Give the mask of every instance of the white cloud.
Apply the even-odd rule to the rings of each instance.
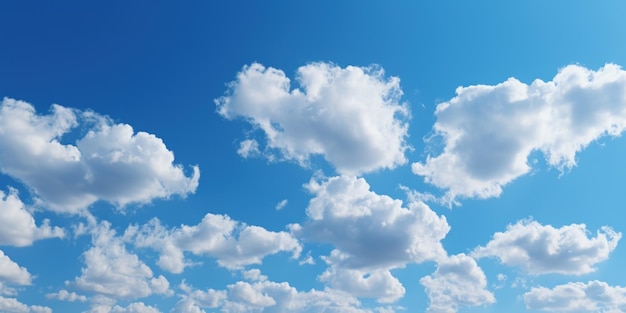
[[[196,290],[186,285],[180,287],[186,293],[172,311],[174,313],[197,313],[206,312],[202,309],[210,309],[221,308],[222,311],[234,313],[241,312],[301,312],[308,313],[319,312],[330,313],[337,312],[360,313],[371,312],[371,310],[361,308],[361,303],[351,295],[337,290],[327,289],[320,291],[313,289],[307,292],[299,291],[285,282],[280,283],[264,280],[251,283],[242,281],[229,285],[226,290],[218,291],[211,289],[205,292]],[[380,308],[391,312],[389,308]]]
[[[192,226],[184,225],[169,230],[162,226],[159,220],[155,218],[148,223],[140,227],[136,226],[129,227],[125,234],[126,240],[131,241],[138,247],[149,247],[160,252],[160,257],[157,263],[162,269],[175,273],[181,273],[190,263],[185,260],[183,252],[187,251],[197,255],[205,255],[217,258],[218,265],[231,269],[237,269],[249,264],[260,264],[265,256],[281,252],[292,252],[293,259],[299,257],[301,249],[299,242],[287,232],[273,232],[257,226],[251,226],[232,220],[227,215],[217,215],[208,213],[198,225]]]
[[[524,300],[527,308],[533,310],[539,310],[557,312],[593,312],[622,313],[626,312],[626,287],[610,286],[607,283],[599,281],[591,281],[585,284],[581,282],[572,282],[550,289],[543,287],[534,287],[528,292],[524,294]]]
[[[429,299],[429,306],[426,313],[453,313],[457,311],[460,306],[476,306],[490,304],[495,302],[495,298],[493,294],[486,289],[487,283],[485,275],[473,258],[469,257],[464,254],[452,255],[447,259],[439,262],[436,270],[432,276],[426,276],[420,279],[420,283],[425,286]]]
[[[115,231],[111,230],[109,222],[103,222],[94,229],[93,238],[93,246],[83,254],[86,267],[82,269],[82,275],[75,279],[76,286],[82,290],[118,299],[133,299],[145,297],[154,294],[168,294],[169,290],[169,283],[164,276],[154,277],[152,270],[135,255],[126,250],[121,238],[115,236]]]
[[[394,302],[405,295],[405,289],[401,282],[387,270],[376,270],[369,272],[351,269],[345,269],[331,267],[320,275],[320,281],[327,283],[335,290],[339,290],[344,291],[353,296],[371,298],[375,298],[381,303],[390,303]]]
[[[78,302],[83,302],[87,301],[87,297],[83,295],[80,295],[74,292],[70,292],[64,289],[54,293],[50,293],[46,294],[46,298],[49,299],[55,299],[63,301],[73,302],[80,301]]]
[[[288,199],[284,199],[282,200],[276,205],[275,209],[278,210],[282,210],[288,203]]]
[[[291,89],[290,80],[283,71],[256,63],[245,67],[237,75],[236,81],[230,83],[227,95],[216,100],[218,113],[229,119],[242,118],[264,133],[266,138],[265,154],[271,158],[275,155],[282,159],[295,160],[305,165],[312,155],[321,155],[342,174],[359,174],[385,168],[393,168],[406,163],[405,152],[409,148],[406,141],[408,125],[402,118],[409,115],[407,106],[399,102],[402,93],[397,77],[385,78],[382,68],[373,66],[367,67],[350,66],[343,68],[327,63],[314,63],[298,68],[296,79],[302,89]],[[241,145],[239,151],[245,158],[253,151],[258,151],[258,142],[247,139]]]
[[[440,241],[445,237],[450,228],[444,216],[439,216],[423,203],[410,201],[407,208],[403,207],[402,201],[393,199],[385,195],[379,195],[372,191],[365,179],[345,176],[338,176],[319,182],[313,180],[306,186],[315,196],[310,201],[307,211],[309,219],[304,225],[291,225],[292,232],[309,240],[333,244],[336,248],[325,261],[342,268],[367,270],[386,269],[403,266],[409,262],[420,262],[436,260],[446,256]]]
[[[533,151],[541,151],[545,156],[548,164],[563,170],[576,166],[576,154],[594,140],[607,135],[616,136],[623,132],[626,125],[626,73],[616,65],[608,64],[596,72],[577,65],[571,65],[561,69],[551,82],[536,80],[529,86],[513,78],[494,86],[480,85],[458,88],[456,97],[439,105],[436,111],[437,121],[434,126],[434,132],[443,139],[443,152],[435,157],[429,156],[425,163],[413,163],[413,171],[435,186],[448,190],[447,197],[450,201],[457,197],[471,197],[486,198],[500,195],[503,186],[530,171],[529,157]]]
[[[240,156],[244,158],[248,158],[260,155],[261,153],[259,149],[259,145],[257,141],[252,139],[247,139],[241,142],[240,143],[239,148],[237,152]]]
[[[28,305],[21,302],[14,298],[7,298],[0,296],[0,312],[7,313],[52,313],[52,311],[49,307],[34,305]]]
[[[572,274],[577,275],[593,272],[597,263],[606,260],[611,252],[615,249],[622,235],[605,226],[597,232],[596,237],[588,238],[588,232],[584,224],[574,224],[557,228],[550,225],[542,225],[532,220],[523,220],[513,225],[509,225],[506,231],[495,233],[492,240],[484,247],[478,247],[473,253],[473,257],[498,257],[502,263],[511,266],[518,266],[528,273],[536,275],[550,273]]]
[[[53,104],[49,115],[37,115],[33,106],[25,102],[4,98],[0,107],[0,168],[3,172],[24,183],[45,202],[44,206],[57,211],[72,213],[79,212],[98,200],[106,201],[122,207],[130,203],[146,203],[155,198],[166,198],[174,194],[183,196],[196,191],[200,171],[194,166],[192,177],[186,177],[180,165],[173,165],[174,155],[166,147],[162,140],[151,134],[143,132],[135,133],[130,125],[113,123],[107,118],[92,112],[81,112]],[[61,144],[61,139],[77,129],[88,129],[87,133],[74,144]]]
[[[35,224],[35,220],[31,213],[27,211],[25,205],[20,199],[15,189],[10,189],[8,195],[0,190],[0,245],[27,246],[32,244],[35,240],[55,237],[60,238],[64,237],[64,229],[57,227],[50,227],[48,220],[45,220],[39,227]]]
[[[110,313],[161,313],[161,311],[154,307],[147,305],[146,305],[142,302],[134,302],[136,303],[132,303],[125,307],[122,307],[117,305],[113,307]]]
[[[32,281],[32,277],[26,268],[20,266],[6,255],[0,249],[0,288],[5,283],[17,285],[30,285]]]
[[[95,301],[89,311],[84,312],[87,313],[162,313],[158,308],[144,304],[143,302],[137,302],[131,303],[125,307],[117,305],[114,305],[114,301],[110,301],[110,299],[100,299]]]

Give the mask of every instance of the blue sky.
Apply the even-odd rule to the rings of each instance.
[[[623,1],[529,1],[352,2],[348,1],[192,1],[181,4],[158,2],[17,2],[0,4],[0,241],[0,312],[112,312],[116,313],[195,312],[626,312],[626,251],[622,244],[626,143],[621,135],[626,128],[626,48]]]

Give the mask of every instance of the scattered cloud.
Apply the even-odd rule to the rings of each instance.
[[[122,207],[130,203],[146,203],[155,198],[166,198],[174,194],[184,196],[195,191],[198,185],[199,169],[194,166],[191,178],[184,175],[181,165],[173,165],[174,156],[159,137],[143,132],[135,133],[131,125],[114,123],[108,118],[89,111],[83,112],[54,104],[49,115],[39,115],[31,104],[4,97],[0,108],[0,170],[28,186],[43,202],[43,206],[59,212],[78,213],[100,199]],[[74,144],[61,144],[62,139],[78,129],[87,129],[87,133]]]
[[[137,255],[129,252],[120,237],[115,236],[115,231],[111,229],[109,222],[103,222],[94,229],[92,236],[93,246],[83,254],[84,261],[86,265],[82,270],[82,275],[76,278],[74,283],[80,290],[95,293],[116,299],[134,299],[146,297],[155,294],[166,294],[170,293],[168,280],[163,276],[154,277],[152,270],[139,259]]]
[[[580,275],[593,272],[596,264],[607,259],[621,238],[621,234],[606,226],[597,231],[596,237],[588,238],[588,232],[584,224],[574,224],[557,228],[550,225],[542,225],[535,221],[529,220],[522,220],[513,225],[509,225],[506,231],[495,233],[492,240],[484,247],[477,247],[472,254],[475,257],[498,257],[502,263],[511,266],[516,266],[533,275],[552,273]]]
[[[433,275],[424,277],[419,282],[425,287],[429,298],[429,306],[426,313],[452,313],[457,312],[458,308],[462,306],[479,306],[494,303],[495,299],[494,295],[486,289],[487,283],[485,275],[474,259],[464,254],[457,254],[439,262],[437,268]]]
[[[527,309],[557,312],[595,312],[618,313],[626,312],[626,287],[610,286],[606,283],[601,281],[591,281],[587,283],[577,282],[572,282],[549,289],[544,287],[534,287],[523,296]]]
[[[302,249],[299,241],[286,232],[273,232],[257,226],[251,226],[240,222],[234,221],[227,216],[208,213],[198,225],[193,226],[183,225],[177,228],[167,229],[155,218],[143,226],[132,226],[127,229],[124,236],[127,241],[132,241],[136,247],[149,247],[161,252],[157,265],[163,269],[173,273],[181,273],[190,263],[185,260],[183,252],[187,251],[197,255],[205,255],[217,258],[218,265],[231,269],[237,269],[249,264],[260,264],[264,256],[281,252],[292,252],[293,258],[298,258]]]
[[[408,106],[399,102],[402,94],[398,77],[385,78],[383,69],[377,66],[363,67],[348,66],[344,68],[328,63],[312,63],[298,68],[296,78],[301,88],[291,89],[290,80],[281,70],[255,63],[243,68],[237,75],[237,79],[230,83],[227,94],[216,100],[218,114],[228,119],[242,118],[264,133],[266,141],[263,153],[271,159],[276,155],[281,159],[293,160],[306,165],[312,155],[321,155],[341,173],[354,175],[387,168],[391,169],[406,163],[405,152],[409,147],[406,141],[408,126],[405,120],[409,115]],[[241,143],[238,153],[245,158],[259,151],[258,141],[247,139]]]
[[[412,163],[413,172],[424,177],[426,182],[447,190],[446,198],[452,202],[457,197],[470,197],[485,198],[497,196],[502,192],[502,187],[530,171],[529,156],[535,151],[542,152],[548,164],[561,170],[568,169],[576,165],[576,154],[593,141],[604,136],[619,136],[626,126],[626,72],[616,65],[608,64],[596,71],[577,65],[566,66],[550,81],[535,80],[529,86],[513,78],[497,85],[478,85],[457,88],[455,98],[438,105],[436,112],[437,120],[432,130],[443,140],[443,151],[438,156],[428,156],[426,162]]]
[[[7,194],[0,190],[0,245],[29,246],[36,240],[48,238],[60,238],[64,237],[65,233],[63,229],[58,227],[51,227],[48,220],[44,220],[41,226],[35,225],[35,220],[33,216],[26,208],[24,204],[20,199],[16,189],[9,189],[9,193]]]
[[[327,263],[344,268],[367,270],[386,269],[401,267],[410,262],[420,262],[437,260],[447,255],[440,242],[445,237],[450,228],[444,216],[439,216],[422,202],[409,202],[407,207],[403,207],[402,201],[393,199],[385,195],[380,195],[372,191],[365,179],[348,176],[338,176],[321,181],[311,180],[306,187],[315,197],[310,200],[307,210],[308,220],[302,225],[294,224],[290,226],[293,233],[308,240],[332,244],[336,248],[326,259]]]
[[[288,200],[286,199],[281,200],[276,206],[275,209],[277,210],[281,210],[288,204]]]
[[[83,302],[87,301],[87,297],[83,295],[80,295],[74,292],[70,292],[64,289],[54,293],[50,293],[46,294],[46,298],[49,299],[54,299],[62,301],[74,302],[78,301],[79,302]]]
[[[8,298],[0,296],[0,312],[15,313],[52,313],[52,311],[49,307],[34,305],[28,305],[21,302],[14,298]]]
[[[241,141],[238,149],[237,152],[240,156],[244,158],[248,158],[257,156],[261,155],[261,153],[259,149],[259,145],[257,141],[253,139],[248,139]]]

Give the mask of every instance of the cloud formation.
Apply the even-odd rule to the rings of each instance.
[[[436,112],[437,120],[433,128],[434,132],[442,139],[443,151],[437,156],[428,156],[426,161],[413,163],[412,168],[414,173],[424,177],[426,182],[447,190],[446,198],[452,202],[457,197],[470,197],[485,198],[497,196],[502,192],[502,187],[531,170],[529,156],[536,151],[543,153],[548,164],[561,170],[568,169],[576,165],[576,154],[593,141],[604,136],[619,136],[626,126],[626,72],[616,65],[608,64],[596,71],[577,65],[566,66],[550,81],[535,80],[530,86],[512,78],[495,86],[479,85],[458,88],[454,98],[437,106]]]
[[[357,269],[386,269],[403,266],[407,263],[437,260],[447,255],[440,242],[451,229],[444,216],[439,216],[423,203],[410,201],[404,208],[402,201],[378,194],[370,190],[370,186],[364,179],[350,176],[336,176],[320,182],[312,180],[305,186],[314,196],[310,201],[306,211],[309,219],[302,225],[291,225],[293,233],[312,241],[330,243],[336,248],[326,260],[331,264],[346,268]]]
[[[0,250],[0,293],[1,295],[4,284],[18,285],[22,286],[26,285],[30,285],[32,281],[31,275],[26,268],[20,266],[6,255],[5,256],[4,251]]]
[[[197,255],[204,255],[217,258],[218,265],[231,269],[237,269],[249,264],[260,264],[264,256],[284,251],[292,253],[293,258],[298,258],[302,249],[298,241],[287,232],[273,232],[257,226],[251,226],[240,222],[234,221],[227,216],[208,213],[199,224],[192,226],[185,225],[167,230],[156,217],[143,226],[131,226],[126,231],[124,237],[138,247],[149,247],[161,252],[157,265],[163,269],[173,273],[181,273],[190,263],[185,260],[183,252],[187,251]]]
[[[8,298],[0,296],[0,312],[17,313],[52,313],[52,309],[48,307],[35,305],[27,305],[21,302],[14,298]]]
[[[230,83],[226,95],[216,100],[218,114],[228,119],[242,118],[264,133],[266,144],[262,151],[257,140],[247,139],[241,142],[238,153],[246,158],[261,153],[272,159],[276,156],[280,159],[293,160],[306,165],[312,155],[321,155],[341,173],[355,175],[386,168],[391,169],[406,163],[405,152],[409,147],[406,142],[408,126],[405,120],[409,115],[408,107],[400,102],[401,92],[398,77],[385,78],[383,69],[375,66],[365,67],[350,66],[342,68],[333,64],[320,62],[298,67],[296,79],[301,88],[291,89],[291,82],[283,71],[256,63],[244,67],[237,75],[237,79]]]
[[[315,313],[369,313],[373,311],[361,307],[361,303],[355,297],[340,291],[331,289],[303,291],[299,291],[285,282],[279,283],[263,279],[252,282],[241,281],[228,285],[226,290],[216,290],[210,289],[206,291],[196,290],[182,283],[181,288],[184,292],[181,299],[171,312],[176,313],[202,313],[206,309],[213,309],[220,308],[225,312],[241,313],[254,312],[292,312]],[[393,310],[388,310],[384,312],[393,312]]]
[[[429,306],[426,311],[428,313],[455,313],[460,306],[476,306],[494,303],[495,299],[494,295],[486,289],[487,283],[485,275],[474,259],[464,254],[457,254],[439,262],[437,268],[433,275],[424,277],[419,281],[426,289],[429,299]]]
[[[591,281],[587,283],[577,282],[572,282],[549,289],[544,287],[534,287],[523,296],[527,309],[555,312],[595,312],[618,313],[626,312],[626,287],[615,286],[611,286],[604,282],[600,281]]]
[[[41,226],[36,226],[34,216],[26,209],[24,204],[20,199],[15,189],[10,189],[8,195],[0,190],[0,245],[29,246],[36,240],[48,238],[60,238],[64,237],[65,233],[63,229],[58,227],[51,227],[48,220],[44,220]]]
[[[116,299],[134,299],[146,297],[155,294],[167,294],[169,290],[169,283],[163,275],[155,277],[151,269],[134,254],[128,251],[120,237],[115,236],[115,231],[111,229],[109,222],[103,222],[94,229],[92,236],[93,246],[82,255],[86,266],[82,270],[81,276],[75,279],[74,284],[81,290]]]
[[[504,264],[511,266],[516,266],[533,275],[554,273],[580,275],[595,271],[596,264],[607,259],[623,235],[606,226],[597,231],[596,237],[588,238],[588,232],[584,224],[574,224],[556,228],[550,225],[542,225],[535,221],[529,220],[523,220],[513,225],[508,225],[506,232],[497,232],[486,246],[476,248],[472,254],[475,257],[496,257]]]
[[[89,111],[83,112],[54,104],[48,115],[39,115],[29,103],[8,98],[4,98],[0,106],[0,170],[28,186],[43,202],[44,207],[60,212],[77,213],[100,199],[122,207],[130,203],[146,203],[155,198],[166,198],[175,194],[183,196],[196,191],[199,178],[199,169],[195,166],[190,177],[186,177],[181,166],[173,164],[174,156],[166,147],[162,140],[151,134],[140,132],[135,133],[130,125],[113,123],[108,118]],[[88,131],[74,144],[62,144],[62,139],[84,129]]]

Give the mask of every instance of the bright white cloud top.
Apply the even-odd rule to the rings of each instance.
[[[429,306],[426,311],[428,313],[453,313],[457,312],[458,308],[464,306],[476,306],[490,304],[495,302],[495,297],[487,288],[487,281],[484,273],[477,264],[474,259],[464,254],[460,254],[451,256],[439,262],[436,271],[431,275],[420,279],[420,283],[425,286],[429,299]]]
[[[169,230],[162,226],[158,219],[153,219],[147,224],[140,227],[136,226],[129,227],[124,234],[126,240],[131,241],[138,247],[149,247],[160,252],[160,256],[157,264],[162,268],[173,273],[181,273],[187,265],[194,264],[184,259],[184,252],[188,251],[196,255],[204,255],[216,258],[219,265],[231,269],[239,269],[246,265],[260,264],[263,257],[283,251],[292,253],[292,258],[298,258],[302,249],[298,241],[286,232],[273,232],[257,226],[251,226],[232,220],[227,216],[208,213],[198,225],[192,226],[185,225]]]
[[[247,139],[241,142],[238,153],[244,157],[262,154],[269,158],[293,160],[305,165],[313,155],[321,155],[342,174],[359,174],[382,169],[391,169],[406,163],[405,151],[410,148],[406,141],[408,125],[405,121],[409,114],[407,106],[399,101],[402,94],[398,77],[385,78],[383,69],[375,66],[365,67],[348,66],[344,68],[328,63],[312,63],[298,68],[296,78],[301,88],[291,89],[291,81],[282,70],[253,63],[237,74],[237,79],[229,84],[227,95],[216,100],[218,113],[229,119],[242,118],[264,133],[266,145],[262,149],[257,140]]]
[[[438,156],[428,156],[426,162],[416,162],[412,164],[413,172],[423,177],[429,183],[447,190],[447,199],[452,200],[458,197],[488,198],[500,195],[504,186],[520,176],[528,173],[532,167],[529,157],[535,151],[542,151],[548,164],[561,170],[568,169],[576,165],[576,155],[594,140],[604,136],[619,136],[626,126],[626,71],[613,64],[608,64],[596,71],[577,65],[563,67],[552,80],[545,82],[538,79],[528,85],[513,78],[496,85],[478,85],[457,88],[457,97],[438,105],[435,113],[438,118],[432,130],[443,140],[443,151]]]
[[[573,282],[557,286],[552,289],[541,287],[537,287],[533,288],[523,296],[525,304],[528,309],[552,312],[595,312],[618,313],[626,311],[626,287],[615,286],[611,286],[604,282],[598,281],[591,281],[587,283],[577,282]]]
[[[574,224],[556,228],[549,225],[542,225],[535,221],[529,220],[523,220],[513,225],[509,225],[506,231],[494,234],[493,239],[484,247],[479,247],[471,254],[476,257],[497,257],[502,263],[512,266],[516,266],[533,275],[554,273],[580,275],[594,272],[596,264],[605,260],[616,247],[622,235],[611,228],[606,226],[597,232],[596,237],[588,238],[588,232],[584,224]]]
[[[199,168],[194,166],[192,176],[186,177],[181,165],[173,165],[174,155],[166,147],[162,140],[151,134],[143,132],[135,133],[130,125],[112,123],[109,118],[90,111],[83,112],[54,104],[49,115],[38,115],[31,104],[5,97],[0,107],[0,169],[5,173],[24,183],[42,199],[44,207],[60,212],[77,213],[99,200],[110,202],[121,208],[130,203],[147,203],[156,198],[166,198],[174,194],[184,196],[197,190],[199,175]],[[88,130],[75,144],[61,144],[62,136],[70,136],[76,128]]]

